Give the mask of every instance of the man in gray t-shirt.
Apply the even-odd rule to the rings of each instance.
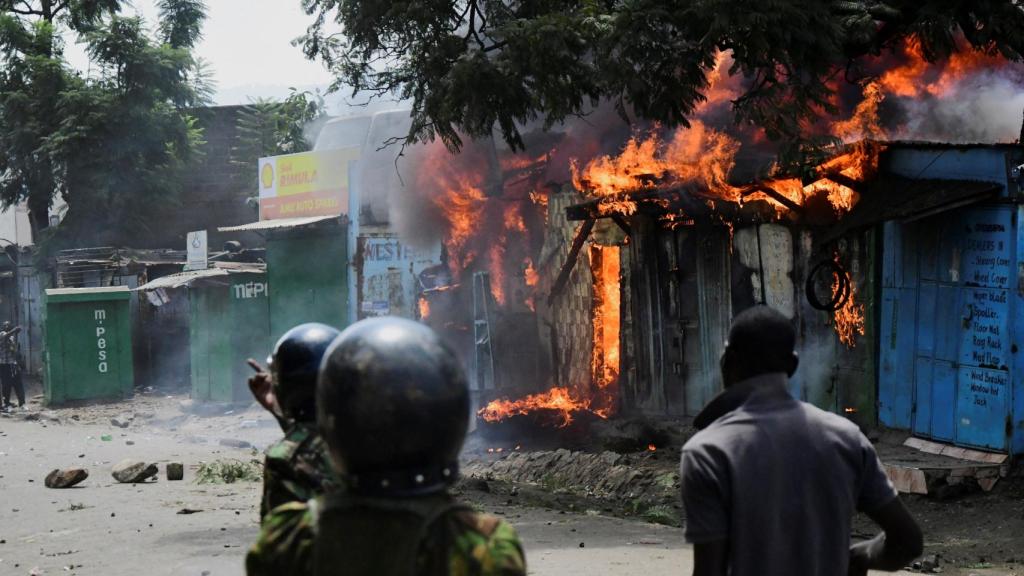
[[[686,538],[694,544],[695,576],[838,576],[866,574],[868,569],[897,570],[922,552],[921,532],[886,477],[872,445],[853,423],[790,397],[786,381],[796,371],[795,334],[790,321],[769,307],[759,306],[740,314],[734,321],[721,365],[726,391],[709,404],[695,422],[702,430],[683,447],[681,467],[683,501],[686,514]],[[856,511],[864,511],[885,530],[876,539],[850,546],[851,519]]]

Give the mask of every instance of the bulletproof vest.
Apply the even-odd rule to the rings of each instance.
[[[314,560],[315,576],[394,576],[447,575],[449,570],[449,552],[452,546],[447,537],[444,520],[449,513],[470,508],[456,502],[446,494],[419,498],[389,499],[363,497],[342,493],[334,493],[312,501],[315,523]],[[422,550],[426,565],[417,567]]]

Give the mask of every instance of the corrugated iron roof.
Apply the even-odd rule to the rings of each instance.
[[[938,179],[911,179],[885,174],[866,190],[858,204],[830,230],[826,238],[836,238],[850,231],[870,226],[890,220],[912,221],[948,210],[973,204],[998,197],[1004,186],[997,182],[968,180]]]
[[[255,231],[299,227],[334,219],[335,220],[339,219],[339,216],[311,216],[309,217],[280,219],[260,221],[238,226],[221,227],[217,228],[219,232]]]
[[[150,291],[158,289],[173,289],[189,285],[198,280],[219,277],[225,277],[232,274],[253,273],[260,273],[265,272],[265,265],[259,264],[232,263],[232,267],[218,267],[200,270],[182,272],[157,278],[135,289],[139,291]]]
[[[72,288],[64,288],[46,289],[47,296],[95,293],[107,293],[126,292],[130,290],[127,286],[106,286],[104,287]]]

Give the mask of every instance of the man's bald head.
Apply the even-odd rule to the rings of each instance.
[[[731,327],[725,352],[722,359],[723,379],[727,387],[737,382],[764,374],[781,372],[793,376],[798,362],[795,350],[796,335],[791,321],[779,312],[767,306],[759,305],[744,311],[735,317]]]

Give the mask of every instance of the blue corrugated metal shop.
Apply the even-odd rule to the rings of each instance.
[[[895,144],[884,154],[881,168],[893,187],[886,199],[882,254],[879,348],[878,413],[882,425],[911,431],[917,436],[968,447],[1015,453],[1024,451],[1024,356],[1018,350],[1024,336],[1024,230],[1020,225],[1022,214],[1020,181],[1024,148],[1014,145],[969,145]]]

